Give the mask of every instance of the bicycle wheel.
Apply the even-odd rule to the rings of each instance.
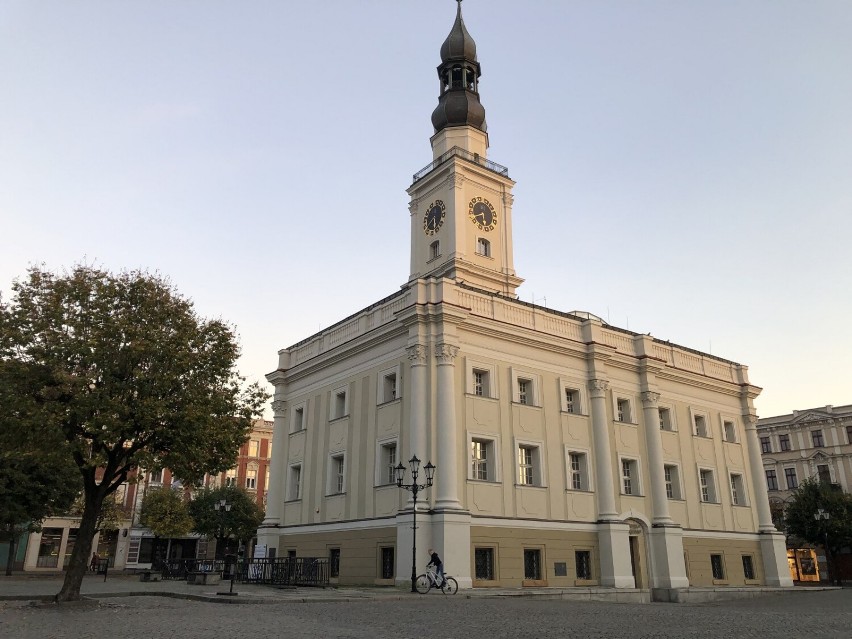
[[[425,594],[429,591],[431,586],[429,578],[426,574],[422,574],[416,578],[415,585],[417,592],[421,594]]]
[[[445,594],[449,594],[451,595],[456,593],[458,589],[458,585],[456,580],[450,576],[445,579],[445,584],[442,588],[442,592]]]

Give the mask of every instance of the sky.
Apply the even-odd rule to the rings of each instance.
[[[453,0],[145,0],[0,0],[0,289],[7,300],[12,282],[35,263],[57,271],[83,261],[115,271],[140,268],[166,275],[204,317],[222,318],[236,326],[242,346],[240,371],[257,382],[276,367],[278,351],[398,290],[410,275],[408,189],[413,174],[431,161],[431,113],[437,103],[439,50],[455,19]],[[463,13],[481,62],[480,96],[487,113],[490,159],[508,167],[514,187],[514,258],[521,299],[564,311],[587,310],[612,324],[749,365],[750,382],[765,389],[754,404],[763,418],[818,406],[852,404],[852,81],[852,3],[847,0],[464,0]]]

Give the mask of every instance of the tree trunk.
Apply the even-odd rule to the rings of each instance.
[[[80,599],[80,591],[83,579],[88,571],[93,539],[97,531],[97,522],[103,502],[104,497],[99,488],[94,495],[84,494],[85,503],[76,542],[74,548],[61,590],[54,598],[55,602],[75,601]]]
[[[15,531],[13,526],[10,537],[6,569],[5,574],[7,576],[12,576],[12,565],[14,561],[15,553]]]

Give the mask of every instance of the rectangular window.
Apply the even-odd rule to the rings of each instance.
[[[779,439],[780,451],[790,451],[791,449],[790,439],[789,435],[785,434],[780,434]]]
[[[248,456],[251,457],[255,457],[255,458],[259,456],[259,441],[255,440],[250,440],[248,444]]]
[[[381,572],[380,574],[382,579],[393,579],[395,574],[395,551],[394,547],[381,547]]]
[[[483,238],[477,238],[477,247],[476,252],[480,255],[487,257],[491,256],[490,246],[490,242]]]
[[[641,495],[638,478],[638,461],[629,459],[621,459],[622,481],[622,492],[626,495]]]
[[[246,472],[246,489],[253,490],[257,488],[257,469],[248,469]]]
[[[576,578],[583,580],[592,580],[591,552],[587,550],[582,550],[580,551],[575,551]]]
[[[397,375],[394,373],[384,375],[383,380],[383,402],[389,402],[395,400],[397,397]]]
[[[681,499],[680,483],[679,478],[679,468],[675,465],[664,465],[664,476],[667,499]]]
[[[713,578],[715,580],[724,580],[725,578],[724,565],[723,560],[723,556],[719,554],[711,554],[710,558],[711,560],[711,566]]]
[[[771,442],[770,437],[766,436],[762,436],[764,437],[760,437],[761,451],[763,454],[772,452]]]
[[[716,503],[715,484],[712,470],[704,469],[700,469],[699,473],[701,497],[701,501],[707,503]]]
[[[519,379],[517,385],[518,383],[518,402],[521,404],[527,404],[531,403],[530,401],[531,381],[523,379]]]
[[[489,473],[489,461],[492,456],[492,450],[493,442],[488,440],[475,439],[471,441],[471,479],[490,481],[496,480]]]
[[[518,447],[518,464],[519,476],[518,483],[522,485],[534,485],[534,465],[533,467],[535,449],[530,446],[522,445]]]
[[[631,416],[630,405],[629,400],[620,398],[616,400],[617,416],[617,421],[622,422],[632,422]]]
[[[790,490],[795,490],[798,486],[797,476],[795,468],[785,468],[784,470],[787,488]]]
[[[778,490],[778,485],[776,471],[774,470],[766,470],[765,472],[767,485],[767,490],[774,491]]]
[[[847,443],[852,444],[852,425],[846,427]]]
[[[819,448],[824,447],[824,443],[823,434],[822,430],[815,430],[811,431],[812,441],[814,447]]]
[[[673,425],[671,417],[671,411],[669,408],[661,407],[658,408],[659,420],[659,425],[661,430],[668,431],[673,431]]]
[[[301,499],[301,465],[290,466],[289,472],[288,485],[288,500],[296,500]]]
[[[565,399],[565,410],[567,413],[578,414],[581,412],[580,410],[579,391],[575,389],[566,388],[564,389]]]
[[[237,476],[237,471],[234,467],[234,469],[227,470],[225,478],[225,486],[228,487],[236,486]]]
[[[587,463],[587,454],[578,452],[569,452],[569,459],[570,485],[573,490],[589,490]]]
[[[436,259],[440,254],[440,245],[439,241],[435,241],[430,244],[430,259]]]
[[[330,548],[329,551],[329,575],[331,578],[335,578],[339,577],[340,569],[340,554],[341,552],[339,548]]]
[[[742,555],[743,572],[745,580],[756,580],[756,573],[754,567],[753,557],[750,555]]]
[[[723,421],[723,429],[725,441],[730,442],[737,442],[735,422],[731,421]]]
[[[542,580],[542,571],[541,550],[537,549],[524,549],[524,578],[527,580]]]
[[[383,472],[381,478],[383,484],[391,484],[396,483],[396,473],[395,469],[397,462],[397,445],[395,441],[394,443],[384,444],[381,448]]]
[[[818,478],[821,483],[831,483],[831,475],[830,470],[828,465],[822,464],[817,465]]]
[[[746,505],[746,496],[743,477],[741,474],[732,473],[730,476],[730,481],[732,500],[732,504],[742,506]]]
[[[705,417],[701,415],[694,415],[694,435],[701,437],[708,437],[708,433],[706,421]]]
[[[475,548],[475,579],[489,581],[494,580],[494,548]]]
[[[334,455],[331,460],[331,469],[330,494],[339,494],[344,492],[345,464],[345,455]]]
[[[300,407],[295,409],[293,419],[292,432],[296,432],[300,431],[304,429],[304,407]]]
[[[346,409],[346,402],[347,396],[346,391],[339,391],[335,394],[334,409],[334,418],[344,417],[347,414]]]
[[[489,372],[482,370],[473,370],[474,384],[474,394],[478,396],[490,397],[489,378]]]
[[[149,480],[149,483],[156,484],[162,483],[163,479],[163,470],[159,469],[150,471],[148,476]]]

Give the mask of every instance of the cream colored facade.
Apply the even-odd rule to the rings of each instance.
[[[538,585],[668,589],[711,584],[791,585],[783,540],[771,523],[752,402],[761,389],[750,384],[746,366],[614,327],[587,313],[565,313],[518,301],[512,242],[512,182],[506,168],[486,160],[488,141],[483,124],[441,123],[432,139],[433,162],[417,174],[410,188],[411,274],[402,290],[279,353],[278,369],[266,377],[275,385],[274,412],[275,435],[266,519],[257,536],[279,555],[339,557],[339,583],[409,583],[411,561],[411,495],[395,487],[390,467],[415,455],[437,466],[435,483],[417,506],[417,568],[428,562],[426,549],[434,546],[461,587]],[[475,89],[479,66],[460,15],[442,50],[440,106],[452,97],[454,72]],[[389,576],[387,561],[392,555],[396,567]]]
[[[760,419],[757,427],[770,501],[785,502],[801,481],[813,477],[841,486],[843,491],[852,493],[852,405],[834,407],[830,405],[798,411],[785,415]]]

